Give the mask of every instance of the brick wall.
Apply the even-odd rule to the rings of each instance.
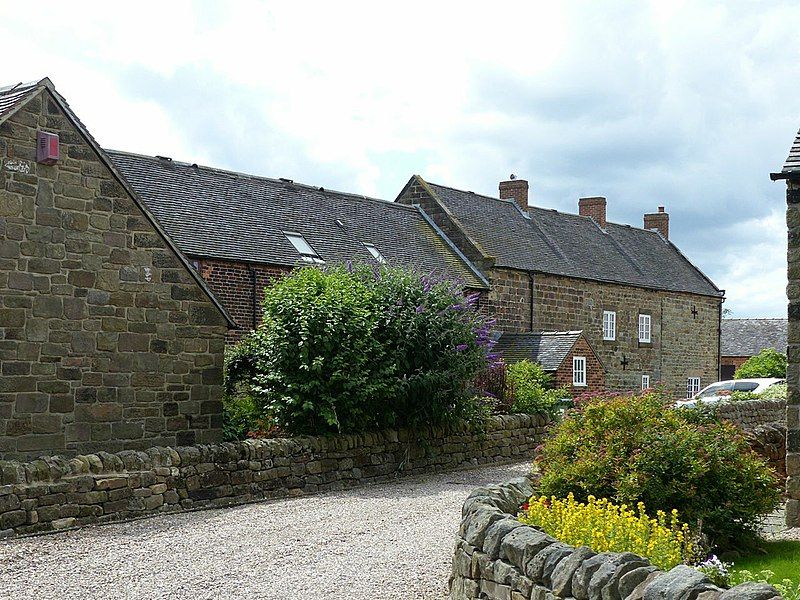
[[[787,294],[789,303],[788,312],[788,358],[789,364],[787,370],[788,396],[786,414],[787,436],[787,494],[789,498],[786,510],[786,524],[790,527],[800,527],[800,205],[797,198],[800,193],[800,181],[787,181],[788,264],[788,279]]]
[[[606,369],[606,388],[613,390],[641,389],[641,375],[649,375],[653,385],[661,381],[673,395],[685,396],[687,377],[694,376],[701,377],[701,387],[718,379],[719,319],[720,303],[718,299],[686,294],[672,293],[535,273],[533,285],[534,303],[533,323],[531,327],[531,282],[527,272],[509,269],[493,268],[490,273],[489,313],[497,318],[497,327],[510,332],[582,330]],[[602,317],[605,310],[616,311],[616,341],[602,340]],[[638,320],[640,312],[651,316],[651,343],[638,342]],[[623,357],[628,363],[623,366]]]
[[[209,259],[197,259],[202,277],[208,282],[209,286],[228,311],[240,329],[229,331],[226,337],[226,343],[235,343],[260,323],[262,318],[262,306],[265,288],[270,286],[279,278],[291,272],[291,266],[255,264]]]
[[[750,357],[728,356],[722,356],[720,362],[720,378],[724,380],[727,379],[732,379],[735,372],[743,363],[747,361]]]
[[[237,262],[213,259],[198,258],[199,272],[208,283],[213,292],[226,308],[239,327],[239,329],[229,331],[226,336],[226,344],[234,344],[261,323],[263,312],[264,289],[275,283],[280,278],[291,272],[292,268],[287,266]],[[464,293],[481,292],[475,308],[483,315],[488,314],[488,303],[486,290],[473,290],[467,289]]]
[[[557,371],[555,375],[555,382],[556,386],[568,386],[573,395],[577,395],[588,392],[601,391],[605,389],[605,372],[599,360],[585,339],[580,338]],[[573,386],[573,357],[581,356],[586,358],[587,378],[587,386]]]
[[[0,361],[0,457],[25,457],[50,452],[70,455],[81,452],[218,441],[221,433],[221,374],[226,326],[224,318],[91,147],[46,90],[0,125]],[[62,159],[52,167],[36,163],[36,137],[38,128],[60,135]]]

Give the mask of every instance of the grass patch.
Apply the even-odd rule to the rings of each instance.
[[[734,561],[733,571],[746,570],[756,573],[767,569],[775,573],[773,580],[779,582],[783,579],[789,579],[796,583],[800,583],[800,541],[774,541],[760,544],[767,554],[756,554],[744,556]]]

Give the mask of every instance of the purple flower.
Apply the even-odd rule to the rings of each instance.
[[[423,312],[424,310],[424,306],[422,305],[420,305],[416,307],[415,312],[417,314],[419,314]]]
[[[464,343],[463,343],[456,346],[456,351],[461,352],[467,349],[468,347],[468,345]]]

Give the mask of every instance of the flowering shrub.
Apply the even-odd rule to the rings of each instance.
[[[632,552],[649,559],[651,563],[664,570],[668,570],[675,566],[692,558],[693,551],[689,538],[689,527],[678,520],[678,512],[674,509],[669,516],[662,511],[658,511],[654,519],[645,513],[645,505],[640,502],[635,512],[626,505],[616,505],[605,499],[598,499],[590,495],[586,503],[578,502],[570,492],[566,499],[540,497],[531,499],[526,510],[520,517],[521,522],[538,527],[559,540],[574,546],[587,545],[597,552]]]
[[[669,512],[676,508],[684,520],[708,536],[710,545],[724,546],[755,531],[761,516],[774,510],[780,499],[777,477],[764,460],[752,452],[739,429],[728,423],[718,423],[690,412],[671,410],[668,402],[654,392],[641,395],[591,399],[578,408],[568,412],[567,417],[552,430],[538,459],[543,472],[539,487],[542,494],[565,498],[571,491],[578,500],[586,501],[590,495],[633,506],[642,501],[650,510]]]
[[[380,428],[440,424],[475,411],[465,405],[471,398],[471,381],[490,358],[489,322],[472,309],[477,297],[465,297],[457,285],[395,268],[358,266],[323,269],[300,268],[265,291],[263,320],[260,328],[230,352],[226,366],[226,392],[250,395],[267,416],[283,430],[292,433],[354,432]]]

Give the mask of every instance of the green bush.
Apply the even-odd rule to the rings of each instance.
[[[765,390],[757,395],[760,399],[774,399],[783,400],[787,399],[787,383],[781,384],[774,384],[770,386]]]
[[[745,362],[734,372],[734,379],[751,378],[786,378],[787,359],[786,355],[769,348],[762,350],[758,355],[752,357]]]
[[[487,364],[488,324],[472,307],[476,297],[465,298],[456,285],[396,268],[338,267],[326,269],[300,268],[265,291],[263,325],[232,351],[227,366],[226,388],[229,394],[237,391],[252,396],[281,429],[293,433],[356,432],[380,428],[440,424],[472,411],[465,408],[472,396],[470,384],[476,373]]]
[[[530,414],[544,412],[552,414],[556,412],[560,400],[571,396],[567,387],[552,389],[552,377],[538,364],[525,359],[507,366],[507,379],[508,393],[513,399],[511,406],[511,413],[525,413]]]
[[[642,501],[651,511],[677,509],[682,519],[703,531],[712,545],[723,546],[754,533],[761,515],[774,510],[780,499],[777,477],[761,458],[751,451],[738,428],[728,423],[718,423],[690,411],[671,410],[668,403],[655,393],[590,400],[572,412],[550,433],[539,459],[543,474],[540,485],[542,495],[564,497],[571,492],[583,502],[591,495],[632,506]]]

